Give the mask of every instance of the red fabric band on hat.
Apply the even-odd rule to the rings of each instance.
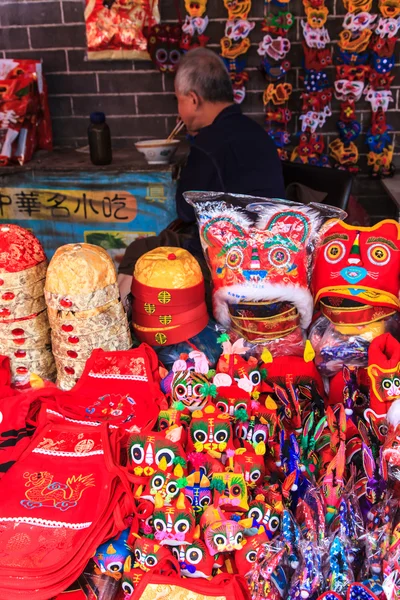
[[[152,346],[178,344],[200,333],[206,326],[208,322],[208,314],[205,314],[199,319],[189,324],[182,325],[174,328],[161,328],[150,332],[138,329],[133,322],[133,328],[136,336],[141,342],[145,342]]]
[[[204,280],[195,286],[182,289],[157,288],[144,285],[133,279],[131,288],[132,294],[135,298],[147,303],[151,303],[158,307],[172,306],[191,307],[195,307],[204,301],[205,291]]]
[[[201,318],[202,317],[207,314],[207,308],[204,300],[201,304],[190,310],[184,311],[180,311],[178,314],[168,313],[168,306],[165,306],[163,314],[149,314],[145,312],[140,312],[136,310],[135,305],[133,308],[133,321],[138,325],[144,327],[158,328],[161,327],[172,327],[190,323]]]

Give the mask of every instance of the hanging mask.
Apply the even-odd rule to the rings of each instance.
[[[234,42],[231,38],[225,36],[221,40],[220,44],[221,46],[221,55],[225,58],[231,60],[235,59],[242,54],[244,54],[250,49],[251,43],[249,38],[245,38],[238,42]]]
[[[248,510],[248,501],[247,488],[243,474],[240,472],[227,472],[214,474],[212,480],[212,488],[214,491],[214,506],[219,507],[226,512],[244,512]]]
[[[224,5],[228,12],[228,20],[241,19],[247,19],[251,9],[251,0],[224,0]]]
[[[383,90],[379,91],[371,89],[368,85],[364,92],[366,101],[370,102],[371,106],[373,112],[375,112],[380,108],[386,112],[389,106],[389,103],[394,101],[391,90]]]
[[[364,82],[365,78],[369,73],[369,67],[364,65],[345,65],[344,64],[336,66],[336,79],[342,79],[352,81],[360,81]]]
[[[159,542],[161,546],[167,545],[172,546],[188,545],[192,543],[195,537],[198,537],[195,525],[195,517],[190,503],[181,492],[176,501],[171,505],[155,506],[153,517],[155,533],[155,539]]]
[[[283,35],[288,32],[293,25],[295,21],[292,13],[279,11],[276,15],[271,13],[265,17],[264,23],[262,27],[262,31],[272,34],[277,35]]]
[[[299,119],[302,121],[302,132],[309,131],[314,134],[318,127],[322,127],[325,123],[327,118],[332,115],[332,113],[329,107],[325,107],[323,111],[319,112],[309,111],[306,114],[300,115]]]
[[[180,443],[178,442],[172,442],[163,435],[165,434],[161,433],[139,434],[134,434],[130,437],[129,444],[129,452],[128,457],[129,465],[135,475],[140,476],[151,477],[156,471],[169,472],[173,473],[178,477],[182,477],[186,472],[186,455]]]
[[[307,22],[312,29],[321,29],[325,24],[327,20],[329,10],[324,6],[317,9],[308,6],[305,10],[307,18]]]
[[[400,15],[400,3],[396,0],[379,0],[379,9],[381,13],[384,18],[395,18]]]
[[[372,113],[371,126],[371,131],[372,135],[379,135],[384,133],[388,128],[386,121],[386,116],[384,111],[379,107],[378,110]]]
[[[212,502],[212,493],[210,487],[210,481],[207,476],[199,471],[197,471],[186,477],[185,482],[184,493],[187,499],[190,503],[197,519],[199,518],[204,511]]]
[[[317,71],[311,70],[305,72],[304,81],[304,87],[307,92],[315,92],[327,88],[331,87],[330,81],[328,79],[327,74],[323,71]]]
[[[321,49],[325,48],[326,44],[330,43],[330,39],[328,31],[325,27],[315,29],[309,25],[309,23],[305,21],[301,21],[301,25],[303,30],[303,35],[309,48],[314,48]]]
[[[378,154],[383,152],[384,148],[390,144],[392,140],[392,136],[387,131],[383,134],[379,135],[374,135],[369,131],[367,135],[366,141],[370,151],[378,153]]]
[[[372,7],[372,0],[344,0],[344,5],[347,11],[351,13],[356,13],[361,11],[364,12],[370,12]]]
[[[157,542],[151,539],[138,537],[135,542],[133,550],[135,561],[134,567],[140,569],[145,572],[148,572],[159,564],[160,561],[170,558],[170,553],[168,549],[162,546]]]
[[[353,32],[359,32],[371,27],[371,26],[377,17],[377,15],[371,14],[368,12],[361,12],[356,14],[352,13],[347,13],[344,19],[343,23],[343,27]]]
[[[210,554],[205,544],[200,540],[196,540],[189,545],[172,546],[172,555],[179,561],[182,576],[192,578],[198,578],[211,579],[215,560]]]
[[[124,530],[117,536],[106,542],[98,547],[94,556],[93,559],[96,565],[95,572],[99,574],[106,574],[117,580],[121,579],[125,562],[128,556],[130,556],[131,552],[127,544],[129,533],[129,528]]]
[[[339,50],[338,55],[338,61],[345,63],[343,64],[354,65],[367,64],[369,59],[369,52],[358,53],[354,52],[350,52],[343,50]]]
[[[342,50],[354,53],[361,53],[367,50],[372,33],[372,29],[363,29],[357,37],[353,37],[353,35],[351,31],[345,29],[340,32],[338,45]]]
[[[394,53],[391,57],[379,57],[376,53],[372,52],[371,54],[372,66],[375,71],[380,74],[384,74],[389,73],[393,69],[395,62],[395,57]]]
[[[342,101],[352,100],[357,101],[361,98],[364,88],[364,83],[361,81],[351,81],[344,79],[339,79],[334,82],[335,92],[335,96],[337,100]]]
[[[207,404],[202,411],[195,411],[192,415],[192,421],[189,430],[189,437],[187,447],[188,453],[193,452],[208,452],[212,455],[215,453],[221,454],[228,449],[232,449],[232,432],[229,415],[220,413],[214,404]]]
[[[256,499],[250,502],[247,517],[252,520],[251,528],[257,528],[263,527],[268,538],[270,540],[279,533],[281,522],[281,515],[278,510],[265,502],[265,501]]]
[[[181,490],[178,484],[181,478],[175,477],[172,473],[168,472],[157,471],[151,478],[149,483],[150,491],[150,495],[155,496],[160,495],[163,500],[165,504],[169,504],[178,497]]]
[[[246,92],[246,88],[245,86],[249,79],[249,74],[245,71],[240,72],[236,72],[230,71],[230,78],[232,82],[233,91],[234,95],[234,102],[237,104],[241,104],[245,98]]]
[[[306,93],[302,93],[301,97],[303,101],[302,107],[302,111],[309,111],[310,109],[317,112],[321,112],[325,107],[329,107],[332,99],[332,93],[331,89],[325,88],[323,90],[319,90],[315,92]]]
[[[234,42],[237,42],[246,38],[248,38],[251,32],[255,26],[255,22],[250,22],[245,19],[237,19],[233,20],[227,20],[225,27],[225,36],[229,38]]]
[[[199,18],[203,17],[204,13],[205,13],[207,4],[207,0],[185,0],[185,9],[188,14],[191,18]]]
[[[381,38],[383,37],[376,37],[371,46],[371,50],[376,53],[381,57],[387,57],[387,58],[391,57],[394,53],[397,39],[394,37],[390,38],[388,37]]]
[[[331,157],[338,163],[342,165],[350,166],[355,165],[358,161],[359,155],[357,147],[353,142],[345,145],[341,139],[337,138],[329,144],[329,149]]]
[[[381,74],[375,71],[372,71],[369,76],[369,85],[375,90],[388,90],[390,89],[394,79],[394,75],[390,75],[389,73],[383,73]]]
[[[302,45],[304,53],[304,69],[309,70],[319,71],[328,67],[332,65],[332,52],[330,48],[319,49],[313,48],[309,48],[305,42],[302,42]]]
[[[292,93],[292,85],[288,83],[280,83],[276,84],[270,83],[264,92],[263,99],[264,106],[271,102],[275,105],[281,105],[286,103],[289,99]]]
[[[146,34],[148,39],[148,50],[152,60],[158,69],[162,72],[174,73],[177,69],[181,54],[180,50],[181,30],[181,25],[170,25],[160,24],[152,27],[150,31]]]
[[[390,39],[396,36],[400,26],[400,18],[380,18],[376,27],[375,28],[375,34],[379,35],[382,38],[386,38],[386,37]]]
[[[273,122],[283,124],[287,124],[291,120],[292,116],[292,112],[288,109],[280,107],[274,110],[266,112],[266,122]]]
[[[241,549],[236,551],[234,557],[235,565],[239,575],[244,576],[251,571],[258,557],[261,547],[268,542],[268,538],[262,527],[256,535],[254,535],[245,538],[246,544]]]
[[[271,63],[264,57],[261,68],[265,75],[267,81],[275,82],[281,79],[286,76],[291,67],[290,62],[286,60],[279,64],[275,64]]]
[[[276,61],[284,59],[286,55],[290,50],[291,45],[289,40],[280,36],[273,39],[268,33],[259,44],[258,53],[261,57],[267,55],[271,58]]]
[[[290,144],[290,134],[285,130],[277,130],[270,128],[268,131],[268,135],[272,138],[275,144],[278,148],[282,148],[287,145]]]
[[[339,120],[337,124],[340,139],[345,143],[353,141],[360,135],[361,130],[361,126],[359,122],[355,121],[346,122]]]

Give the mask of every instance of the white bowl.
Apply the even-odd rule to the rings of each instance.
[[[150,140],[138,142],[135,145],[138,151],[143,153],[149,165],[164,164],[168,164],[173,157],[180,142],[179,140],[169,140],[171,141],[165,140]]]

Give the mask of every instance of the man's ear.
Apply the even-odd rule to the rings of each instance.
[[[194,108],[199,108],[203,102],[201,98],[196,92],[192,91],[190,91],[188,95],[192,103]]]

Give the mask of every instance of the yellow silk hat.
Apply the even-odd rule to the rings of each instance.
[[[199,263],[189,252],[181,248],[169,247],[160,247],[148,252],[137,261],[132,280],[132,293],[133,299],[132,306],[133,326],[138,339],[154,345],[178,343],[197,334],[207,325],[208,317],[205,301],[204,279]]]

